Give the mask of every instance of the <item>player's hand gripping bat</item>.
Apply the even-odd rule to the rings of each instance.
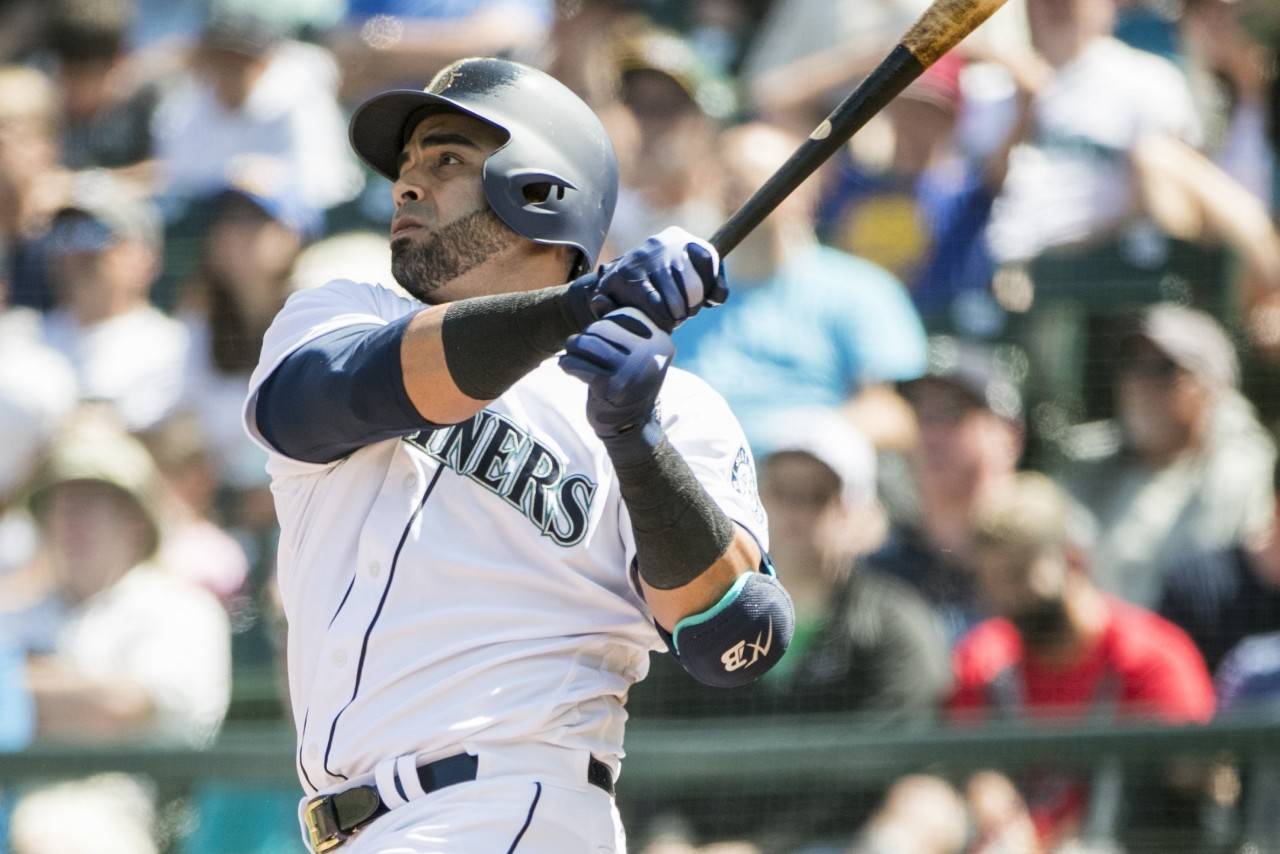
[[[819,166],[937,59],[955,46],[1000,7],[1006,0],[935,0],[903,38],[860,85],[839,104],[782,165],[713,235],[710,241],[722,257],[731,251]]]

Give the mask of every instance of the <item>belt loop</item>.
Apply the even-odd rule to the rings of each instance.
[[[420,780],[416,760],[416,754],[407,754],[398,758],[395,765],[397,776],[409,801],[413,801],[426,795]]]
[[[401,794],[396,784],[395,769],[396,759],[387,759],[379,762],[375,767],[375,780],[379,794],[387,808],[394,809],[404,805],[407,801]]]

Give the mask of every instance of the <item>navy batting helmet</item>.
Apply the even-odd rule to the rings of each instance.
[[[610,225],[617,198],[618,168],[612,145],[597,115],[573,92],[546,73],[518,63],[494,58],[471,58],[457,61],[441,70],[424,90],[392,90],[370,98],[355,111],[350,124],[349,137],[356,153],[377,172],[394,181],[398,176],[398,158],[409,135],[424,116],[440,111],[457,112],[488,123],[506,134],[507,140],[485,160],[482,173],[483,189],[491,209],[514,231],[538,243],[574,246],[582,254],[574,275],[593,267]]]

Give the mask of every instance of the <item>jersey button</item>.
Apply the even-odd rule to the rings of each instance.
[[[320,757],[320,751],[319,746],[313,743],[306,747],[305,754],[308,760],[315,761]]]
[[[332,663],[337,667],[341,667],[345,665],[347,661],[347,655],[345,651],[340,649],[333,652],[331,656]]]
[[[405,489],[412,490],[416,488],[417,478],[414,473],[408,473],[404,479],[404,485]]]
[[[368,574],[371,578],[376,579],[381,575],[381,564],[375,560],[368,563],[367,570]]]

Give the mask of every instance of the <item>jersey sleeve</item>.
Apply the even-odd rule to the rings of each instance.
[[[293,459],[281,453],[265,439],[256,422],[256,410],[258,393],[263,384],[288,356],[312,340],[350,326],[385,325],[418,308],[419,304],[378,286],[338,279],[323,286],[296,293],[289,298],[266,332],[258,364],[251,376],[248,392],[242,412],[243,423],[250,438],[270,455],[266,469],[274,476],[311,473],[325,469],[331,464],[310,463]]]

